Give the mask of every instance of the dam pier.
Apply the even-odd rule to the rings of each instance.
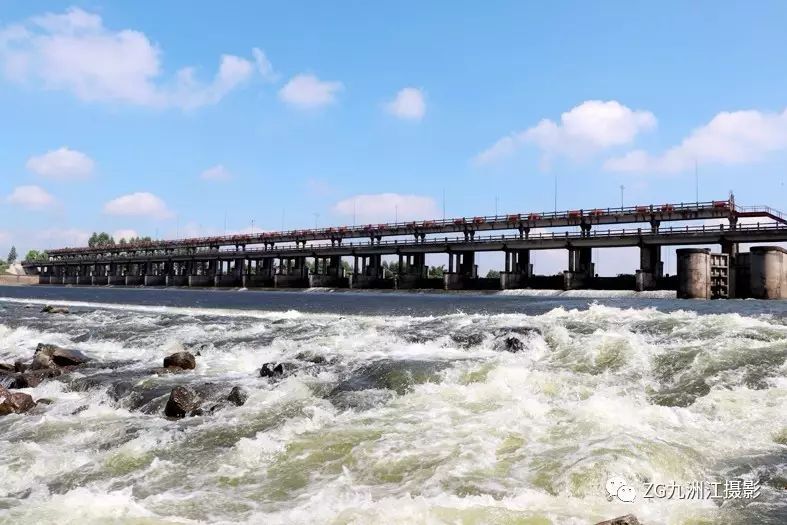
[[[731,196],[728,200],[540,213],[529,213],[337,227],[183,239],[50,250],[46,261],[23,261],[26,273],[39,275],[39,284],[75,285],[305,288],[322,287],[470,290],[531,288],[568,290],[585,288],[646,290],[673,289],[683,298],[787,298],[787,251],[773,244],[787,241],[787,219],[779,212],[766,206],[740,207]],[[595,272],[593,249],[632,247],[640,249],[639,265],[630,276],[600,277]],[[538,275],[530,258],[535,251],[559,249],[566,252],[566,269],[557,275]],[[475,254],[483,252],[503,252],[504,262],[499,278],[479,277]],[[662,248],[670,246],[686,247],[677,250],[677,273],[672,276],[663,275]],[[426,255],[444,257],[442,276],[430,273]],[[758,244],[745,252],[739,246]],[[718,246],[717,252],[706,246]]]

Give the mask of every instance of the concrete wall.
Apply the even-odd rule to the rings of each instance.
[[[143,285],[144,283],[144,277],[142,276],[130,275],[125,277],[125,285],[130,286],[134,286]]]
[[[108,276],[108,284],[111,285],[125,285],[126,283],[125,276],[115,275],[112,275]]]
[[[162,275],[145,275],[142,283],[146,286],[166,286],[166,276]]]
[[[751,274],[750,281],[752,297],[762,299],[787,299],[787,250],[774,246],[760,246],[751,248]]]
[[[258,287],[272,287],[274,283],[273,277],[268,275],[244,275],[242,278],[242,286],[247,288]]]
[[[735,277],[734,298],[747,298],[751,297],[751,254],[748,252],[740,252],[735,258],[732,271],[734,272]]]
[[[242,286],[242,279],[234,275],[221,275],[219,276],[215,276],[214,281],[214,285],[217,287],[238,287]]]
[[[300,275],[275,274],[274,279],[274,287],[279,288],[307,288],[309,285],[309,279]]]
[[[374,275],[353,274],[351,277],[350,287],[356,289],[392,289],[395,287],[395,283],[393,279],[387,279]]]
[[[76,276],[66,276],[64,277],[63,278],[63,284],[66,285],[70,284],[75,286],[78,282],[78,277]]]
[[[706,299],[711,299],[711,279],[710,256],[710,249],[700,249],[691,248],[677,250],[677,274],[678,278],[677,297],[691,299],[695,298]]]
[[[105,275],[103,276],[94,276],[93,275],[91,284],[94,285],[106,285],[109,283],[108,278],[109,277]]]
[[[188,286],[193,287],[210,287],[214,286],[214,276],[193,275],[189,275],[188,278]]]
[[[349,287],[349,279],[344,277],[338,277],[337,275],[313,274],[308,277],[309,287],[320,287],[343,288]]]
[[[92,277],[90,276],[79,276],[77,279],[77,284],[80,285],[92,285]]]
[[[165,286],[188,286],[188,276],[184,275],[167,275],[165,281]]]

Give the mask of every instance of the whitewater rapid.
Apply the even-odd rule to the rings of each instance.
[[[784,492],[787,446],[787,325],[782,315],[737,313],[701,314],[687,309],[663,313],[651,305],[628,309],[594,303],[586,308],[555,307],[542,314],[354,315],[101,304],[66,300],[73,314],[62,316],[39,314],[41,300],[7,299],[0,301],[0,363],[30,358],[39,341],[78,349],[106,366],[96,366],[22,391],[53,401],[31,414],[0,417],[0,523],[473,523],[586,524],[633,512],[644,523],[783,523],[787,510]],[[610,474],[620,475],[640,489],[645,483],[740,478],[757,479],[762,493],[756,501],[636,500],[632,503],[608,500],[603,485]],[[250,394],[246,405],[177,421],[165,419],[160,410],[172,386],[189,383],[244,387]],[[186,348],[199,354],[194,372],[159,376],[149,372],[168,354]],[[278,381],[258,377],[263,362],[294,363],[296,372]],[[506,337],[520,338],[525,348],[516,354],[504,350]]]

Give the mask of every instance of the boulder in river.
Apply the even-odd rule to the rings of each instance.
[[[63,306],[45,305],[41,311],[42,313],[59,314],[68,314],[69,312],[68,307]]]
[[[67,349],[51,344],[39,343],[36,349],[32,364],[31,369],[35,370],[49,368],[77,366],[87,363],[90,359],[84,354],[77,350]]]
[[[287,372],[291,371],[295,367],[287,363],[274,363],[271,362],[263,364],[260,370],[260,377],[282,377]]]
[[[231,391],[227,398],[227,400],[237,406],[240,406],[244,405],[248,397],[248,394],[242,387],[234,386]]]
[[[513,353],[517,353],[525,349],[524,343],[518,337],[510,336],[504,339],[503,348],[507,351]]]
[[[164,368],[175,368],[183,370],[188,370],[196,368],[196,361],[194,355],[186,351],[181,351],[170,355],[165,358],[163,364]]]
[[[18,373],[14,375],[14,381],[11,387],[14,388],[35,388],[46,379],[57,377],[61,375],[62,373],[61,369],[57,368],[45,368],[47,369],[32,370],[22,373]]]
[[[10,364],[2,363],[0,363],[0,372],[14,372],[16,371],[14,365]]]
[[[200,397],[196,391],[190,387],[186,386],[178,386],[172,389],[169,399],[165,407],[165,415],[174,418],[184,418],[187,414],[191,414],[200,408],[201,401]]]
[[[16,413],[17,414],[26,412],[35,406],[36,404],[32,397],[27,394],[19,392],[12,392],[3,387],[0,386],[0,416]]]

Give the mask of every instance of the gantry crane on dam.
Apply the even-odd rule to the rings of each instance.
[[[730,199],[704,202],[571,210],[560,212],[528,213],[336,227],[182,239],[49,250],[48,261],[24,261],[27,272],[39,274],[40,284],[157,286],[416,288],[473,289],[545,288],[633,288],[639,290],[676,287],[680,297],[787,297],[787,252],[774,245],[739,254],[739,244],[787,242],[787,221],[781,213],[767,206],[741,207]],[[592,248],[639,247],[640,264],[634,277],[600,278],[593,271]],[[566,249],[568,270],[553,276],[535,276],[530,259],[531,250]],[[499,279],[480,278],[477,273],[476,252],[503,251],[506,261]],[[667,279],[663,274],[661,246],[720,245],[719,254],[706,249],[679,250],[677,275]],[[425,254],[447,254],[447,270],[441,279],[430,279]],[[388,276],[384,270],[383,256],[399,257],[396,276]],[[344,258],[352,259],[349,273],[345,268]],[[673,225],[693,221],[695,225]],[[314,257],[311,270],[306,263]],[[562,231],[573,226],[578,231]]]

